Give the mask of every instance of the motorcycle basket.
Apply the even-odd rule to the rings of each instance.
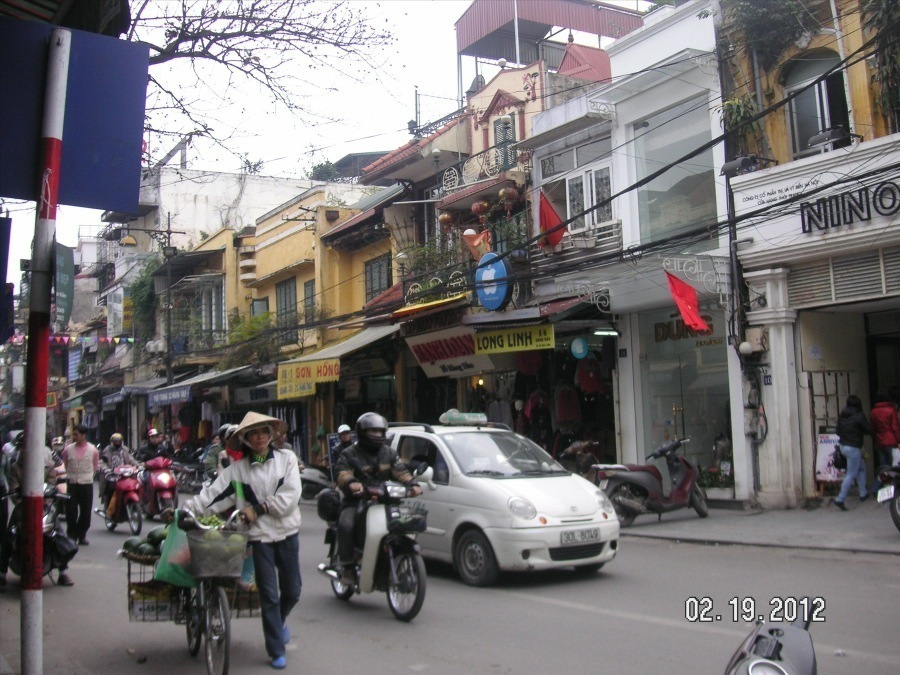
[[[387,510],[387,523],[388,531],[395,534],[406,533],[424,532],[427,527],[427,510],[423,507],[419,505],[390,505]]]
[[[221,577],[240,577],[244,562],[244,556],[249,538],[249,534],[242,532],[215,530],[193,530],[187,532],[191,566],[194,577],[198,578]],[[212,531],[219,534],[210,534]]]

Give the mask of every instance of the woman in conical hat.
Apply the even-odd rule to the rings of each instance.
[[[291,638],[286,618],[299,600],[301,585],[299,558],[300,494],[301,488],[297,458],[293,452],[277,448],[273,441],[286,427],[280,419],[249,411],[231,436],[241,448],[241,457],[223,470],[214,482],[186,503],[185,507],[196,513],[220,513],[232,507],[239,509],[248,523],[257,585],[259,589],[265,646],[273,668],[286,668],[285,643]]]

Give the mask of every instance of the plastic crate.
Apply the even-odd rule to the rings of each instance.
[[[242,571],[249,534],[241,532],[218,531],[221,538],[211,538],[208,530],[194,530],[187,532],[192,572],[196,578],[233,577],[240,577]]]
[[[178,612],[180,593],[179,589],[167,583],[153,580],[153,567],[148,565],[136,563],[128,560],[128,594],[127,603],[130,622],[151,622],[174,621]]]

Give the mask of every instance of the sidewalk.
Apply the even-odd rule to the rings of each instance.
[[[691,508],[664,514],[658,523],[656,514],[639,516],[631,527],[620,530],[623,537],[644,537],[713,544],[737,544],[900,555],[900,532],[895,527],[885,504],[879,505],[872,496],[863,504],[854,496],[847,500],[848,512],[843,512],[829,504],[829,498],[823,499],[820,505],[808,509],[784,510],[737,510],[712,507],[708,518],[701,520]]]

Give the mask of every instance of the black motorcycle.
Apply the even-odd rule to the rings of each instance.
[[[891,518],[896,528],[900,531],[900,466],[894,466],[886,465],[878,468],[878,479],[883,486],[877,493],[877,501],[880,503],[887,503]]]
[[[47,577],[54,570],[63,570],[78,551],[78,543],[66,535],[59,522],[59,518],[63,511],[65,501],[70,498],[60,487],[45,484],[43,492],[43,514],[42,518],[43,544],[42,575]],[[20,498],[13,510],[8,527],[8,535],[11,548],[9,567],[14,574],[21,577],[25,565],[24,536],[22,529],[22,522],[24,518],[24,504]]]
[[[757,622],[746,639],[741,644],[731,658],[723,675],[817,675],[817,664],[813,642],[808,630],[812,615],[798,617],[793,623],[767,622]]]

